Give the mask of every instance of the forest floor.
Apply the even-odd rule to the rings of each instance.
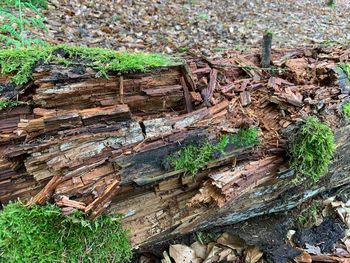
[[[109,1],[95,0],[72,0],[68,1],[58,0],[49,0],[50,4],[46,11],[47,23],[49,31],[44,33],[46,38],[55,43],[70,43],[111,48],[122,50],[146,50],[170,53],[190,49],[202,50],[231,48],[240,49],[259,45],[262,33],[266,30],[271,30],[274,34],[274,47],[290,47],[323,43],[330,44],[335,42],[346,43],[350,41],[350,25],[347,20],[350,12],[350,2],[343,0],[337,0],[335,7],[329,7],[326,0],[321,1],[307,0],[287,0],[283,1],[275,0],[246,0],[240,1],[218,0],[207,1],[191,0],[158,1],[152,0],[113,0]]]

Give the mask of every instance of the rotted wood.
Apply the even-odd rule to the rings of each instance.
[[[267,68],[270,66],[271,60],[271,55],[272,37],[273,37],[272,32],[267,31],[267,32],[264,33],[262,43],[262,50],[261,61],[261,65],[263,68]]]
[[[219,56],[204,58],[191,55],[186,58],[188,64],[152,70],[146,73],[122,74],[111,74],[110,79],[96,79],[93,71],[87,68],[83,73],[77,74],[74,68],[57,65],[41,65],[34,69],[33,86],[19,87],[10,84],[8,76],[0,76],[0,84],[7,87],[1,96],[7,98],[19,96],[20,100],[33,103],[0,111],[0,203],[5,204],[12,200],[20,199],[30,204],[37,203],[54,202],[67,214],[77,209],[83,211],[93,219],[103,213],[114,213],[123,214],[123,226],[131,230],[131,241],[134,247],[144,248],[182,234],[219,225],[233,223],[255,216],[289,209],[320,192],[348,184],[350,180],[347,174],[350,168],[349,145],[349,127],[344,120],[340,108],[349,96],[339,85],[337,72],[333,70],[336,65],[347,53],[343,50],[273,50],[271,56],[272,62],[285,68],[282,74],[273,75],[260,69],[260,49],[245,55],[236,51],[226,51]],[[304,182],[298,185],[291,182],[296,174],[289,167],[286,149],[289,137],[283,132],[291,128],[306,115],[316,115],[331,126],[335,134],[337,149],[328,173],[315,185],[308,186]],[[171,158],[175,158],[173,154],[188,145],[198,145],[204,142],[215,143],[225,134],[232,135],[248,127],[258,127],[260,144],[255,146],[239,147],[230,143],[226,146],[224,152],[214,157],[194,176],[184,169],[176,170],[171,166]]]

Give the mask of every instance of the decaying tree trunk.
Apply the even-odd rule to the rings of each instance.
[[[237,222],[255,216],[289,209],[322,191],[332,189],[349,183],[350,150],[349,141],[350,126],[346,126],[341,114],[341,104],[348,99],[348,91],[338,86],[334,67],[336,63],[349,59],[350,52],[339,50],[294,50],[275,50],[271,56],[277,72],[268,72],[258,69],[260,50],[244,55],[237,52],[224,52],[221,58],[212,59],[192,56],[187,58],[188,65],[181,65],[153,70],[147,73],[113,75],[108,79],[95,79],[95,73],[88,69],[65,68],[58,65],[42,65],[34,68],[34,81],[18,88],[9,83],[9,76],[1,76],[2,98],[17,98],[30,104],[1,110],[0,117],[0,200],[3,205],[19,198],[30,203],[55,202],[66,214],[74,209],[82,210],[93,219],[104,211],[123,214],[123,223],[131,232],[131,240],[134,246],[144,246],[180,234],[213,226]],[[316,185],[296,184],[292,183],[295,173],[289,167],[286,151],[287,133],[297,121],[307,115],[316,115],[331,126],[334,132],[337,149],[328,173],[321,178]],[[166,169],[163,160],[186,145],[206,141],[215,141],[221,134],[234,133],[241,127],[255,126],[260,128],[260,145],[253,147],[227,147],[225,154],[210,162],[195,177],[181,170]]]

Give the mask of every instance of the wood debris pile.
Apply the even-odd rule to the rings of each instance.
[[[252,50],[248,55],[235,51],[227,51],[206,57],[190,54],[186,58],[188,64],[153,70],[147,73],[114,74],[109,79],[95,78],[95,72],[86,68],[63,67],[58,65],[41,65],[35,68],[33,82],[17,87],[9,83],[10,76],[0,76],[1,98],[16,98],[29,104],[0,110],[0,201],[4,204],[19,198],[30,203],[43,203],[53,200],[66,214],[77,208],[93,218],[106,211],[124,214],[124,226],[131,229],[133,245],[140,245],[174,235],[206,227],[210,224],[230,223],[271,211],[277,211],[292,207],[308,197],[303,195],[302,185],[289,184],[294,173],[288,169],[288,160],[286,156],[286,143],[288,139],[283,133],[306,115],[315,115],[332,126],[338,148],[330,171],[319,184],[312,194],[350,182],[344,172],[350,163],[346,155],[348,130],[341,113],[341,104],[348,99],[349,92],[339,87],[334,69],[337,63],[349,60],[349,52],[339,49],[287,49],[273,51],[273,68],[262,70],[259,66],[259,50]],[[229,147],[225,154],[207,164],[195,177],[181,170],[175,171],[163,163],[166,158],[186,145],[217,140],[223,134],[235,134],[239,129],[257,126],[260,130],[260,145],[253,147]],[[281,199],[281,195],[288,192],[289,198]]]

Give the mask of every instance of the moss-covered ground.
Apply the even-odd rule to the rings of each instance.
[[[0,213],[0,262],[16,263],[20,262],[25,263],[33,262],[37,263],[50,262],[67,262],[71,263],[82,262],[128,262],[131,257],[131,247],[128,241],[128,232],[123,229],[119,218],[110,216],[100,216],[94,221],[88,221],[80,211],[67,216],[62,215],[60,209],[53,205],[49,205],[41,206],[35,205],[28,207],[21,203],[9,203]]]

